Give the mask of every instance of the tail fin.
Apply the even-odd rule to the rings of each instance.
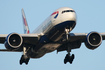
[[[29,29],[26,19],[23,8],[22,10],[22,16],[23,20],[24,32],[25,34],[29,34],[29,32],[30,34]]]

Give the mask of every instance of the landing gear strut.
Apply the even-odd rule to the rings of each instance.
[[[23,47],[23,55],[22,55],[20,60],[20,64],[21,66],[23,62],[24,63],[27,65],[30,59],[26,54],[27,52],[26,51],[26,47]]]
[[[66,39],[68,42],[69,36],[69,32],[73,29],[71,27],[69,28],[65,28]]]
[[[74,54],[70,55],[71,50],[69,42],[67,45],[68,49],[67,48],[68,55],[67,53],[64,60],[64,64],[66,64],[68,61],[71,65],[75,57]],[[65,29],[66,35],[66,39],[68,43],[69,37],[69,32],[73,29],[69,28],[71,29]]]

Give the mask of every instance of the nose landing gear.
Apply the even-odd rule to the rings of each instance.
[[[74,54],[70,55],[71,50],[70,45],[71,44],[67,43],[68,50],[67,48],[68,55],[67,53],[64,60],[64,64],[66,64],[68,61],[71,65],[75,57]],[[70,29],[65,29],[66,35],[66,40],[68,43],[69,39],[69,33],[72,29],[70,26]]]

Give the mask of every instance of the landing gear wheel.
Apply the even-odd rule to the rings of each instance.
[[[27,65],[30,59],[31,58],[25,58],[25,56],[23,54],[20,60],[20,65],[22,65],[24,63]]]
[[[20,65],[22,65],[23,61],[21,59],[20,61]]]
[[[75,57],[75,55],[73,53],[72,56],[73,60]]]
[[[65,56],[64,63],[65,65],[67,63],[69,59],[69,55],[68,54]]]
[[[65,65],[68,61],[71,65],[74,59],[74,55],[73,53],[71,57],[68,53],[65,57],[64,62]]]
[[[30,58],[29,58],[25,60],[25,64],[27,65],[29,61]]]
[[[68,53],[65,57],[64,62],[65,65],[68,61],[69,62],[70,57]]]
[[[23,56],[22,54],[20,61],[20,65],[22,65],[23,61]]]
[[[71,65],[73,61],[75,56],[74,55],[73,53],[71,57],[70,55],[69,61]]]

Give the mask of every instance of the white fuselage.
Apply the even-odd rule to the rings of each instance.
[[[76,23],[76,13],[74,12],[68,12],[62,13],[62,11],[71,10],[75,11],[72,9],[67,7],[63,7],[63,8],[58,9],[54,12],[58,11],[59,13],[58,12],[58,17],[57,18],[53,18],[57,15],[55,14],[51,15],[39,26],[32,32],[35,33],[41,33],[39,34],[43,35],[49,31],[50,29],[56,25],[66,21],[75,21]]]
[[[37,33],[41,35],[43,37],[39,40],[41,41],[39,42],[32,51],[33,51],[33,53],[31,53],[31,57],[29,53],[29,56],[32,58],[38,58],[49,52],[51,52],[55,50],[61,45],[63,44],[56,44],[58,43],[54,44],[49,41],[51,41],[55,42],[60,40],[61,39],[64,32],[65,28],[69,26],[69,27],[73,28],[71,30],[75,27],[76,23],[76,14],[74,10],[70,8],[66,7],[64,7],[59,9],[58,9],[47,18],[40,26],[33,31],[33,33]],[[42,44],[45,43],[47,44]]]

